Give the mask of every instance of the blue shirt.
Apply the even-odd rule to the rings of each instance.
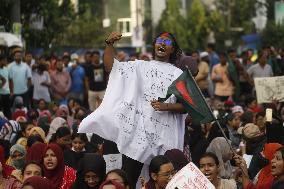
[[[72,82],[70,90],[70,92],[81,93],[85,92],[84,91],[84,83],[85,73],[84,69],[80,66],[78,65],[75,69],[71,67],[68,67],[68,71],[70,74]]]
[[[9,72],[8,67],[2,67],[4,68],[0,68],[0,77],[1,75],[4,79],[5,78],[6,81],[3,87],[1,88],[0,89],[0,94],[1,94],[5,95],[10,94],[9,83],[9,76],[8,78]],[[2,84],[3,83],[0,83],[0,87]]]
[[[19,64],[12,62],[13,63],[9,64],[9,80],[10,78],[13,82],[14,86],[14,94],[22,94],[28,91],[28,79],[31,79],[32,77],[31,70],[27,64],[23,62],[22,62]]]

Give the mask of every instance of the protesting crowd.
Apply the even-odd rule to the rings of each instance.
[[[284,98],[278,98],[277,88],[262,92],[272,94],[266,103],[259,103],[255,82],[255,78],[268,78],[284,75],[284,50],[265,45],[260,49],[215,49],[214,44],[208,44],[207,49],[193,52],[183,52],[173,34],[165,32],[160,34],[154,39],[152,52],[143,54],[129,54],[115,49],[115,43],[121,39],[121,33],[113,32],[107,38],[105,51],[86,51],[83,56],[69,51],[59,55],[55,54],[36,56],[31,52],[17,48],[13,52],[12,62],[4,53],[0,58],[0,189],[122,189],[164,189],[178,171],[190,163],[194,163],[216,189],[277,189],[284,188],[284,117]],[[182,74],[189,71],[194,80],[189,81],[200,89],[196,94],[180,92],[183,100],[172,94],[163,101],[159,99],[166,97],[169,87]],[[210,122],[197,121],[190,108],[198,107],[203,102],[194,100],[198,93],[209,107],[207,111],[198,113],[215,116]],[[192,106],[188,109],[185,105],[185,101]]]

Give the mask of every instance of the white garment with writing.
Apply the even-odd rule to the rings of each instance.
[[[119,62],[115,60],[112,70],[110,74],[109,81],[103,101],[99,108],[97,109],[82,121],[79,127],[79,133],[95,133],[108,140],[114,141],[117,144],[119,152],[131,158],[139,161],[148,164],[154,156],[164,154],[165,151],[175,148],[182,150],[184,138],[184,121],[185,115],[166,111],[160,112],[155,111],[150,104],[150,101],[159,97],[165,97],[169,86],[183,71],[168,63],[153,61],[143,61],[139,60],[128,62]],[[176,103],[176,98],[172,95],[166,102],[172,103]]]

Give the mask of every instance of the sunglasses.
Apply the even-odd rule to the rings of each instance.
[[[168,46],[172,45],[172,41],[169,39],[163,39],[162,37],[158,37],[156,40],[156,44],[162,44],[163,43]]]

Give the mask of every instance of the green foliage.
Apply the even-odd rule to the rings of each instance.
[[[32,1],[26,0],[26,3],[20,3],[25,5],[21,10],[22,10],[23,19],[22,24],[23,22],[23,36],[26,41],[27,48],[36,47],[42,47],[48,49],[50,44],[54,45],[58,44],[63,33],[75,17],[75,14],[72,6],[69,0],[63,0],[61,5],[58,4],[58,0],[34,0]],[[38,16],[42,16],[44,19],[44,25],[42,30],[36,30],[30,27],[30,17],[31,13],[36,13]],[[28,10],[35,10],[29,12]]]
[[[95,47],[93,46],[99,47],[104,45],[105,35],[105,33],[107,33],[106,29],[102,29],[102,20],[98,18],[93,16],[90,9],[86,9],[84,14],[82,14],[74,20],[70,26],[69,26],[64,35],[64,37],[60,44],[64,46],[68,46],[89,47]]]
[[[273,45],[275,47],[279,48],[283,48],[284,40],[284,25],[276,25],[275,22],[270,22],[266,25],[268,26],[263,30],[261,34],[262,40],[262,44],[267,45]]]
[[[184,18],[180,13],[180,4],[179,6],[180,1],[178,0],[168,0],[167,3],[166,9],[164,11],[161,16],[161,19],[157,28],[156,31],[157,34],[161,32],[165,31],[173,33],[176,37],[178,42],[182,49],[188,49],[188,44],[186,27],[183,27],[187,24]]]
[[[206,16],[206,12],[204,7],[202,3],[198,0],[193,0],[187,15],[188,33],[189,43],[190,49],[191,51],[203,48],[205,44],[206,39],[208,30]]]

